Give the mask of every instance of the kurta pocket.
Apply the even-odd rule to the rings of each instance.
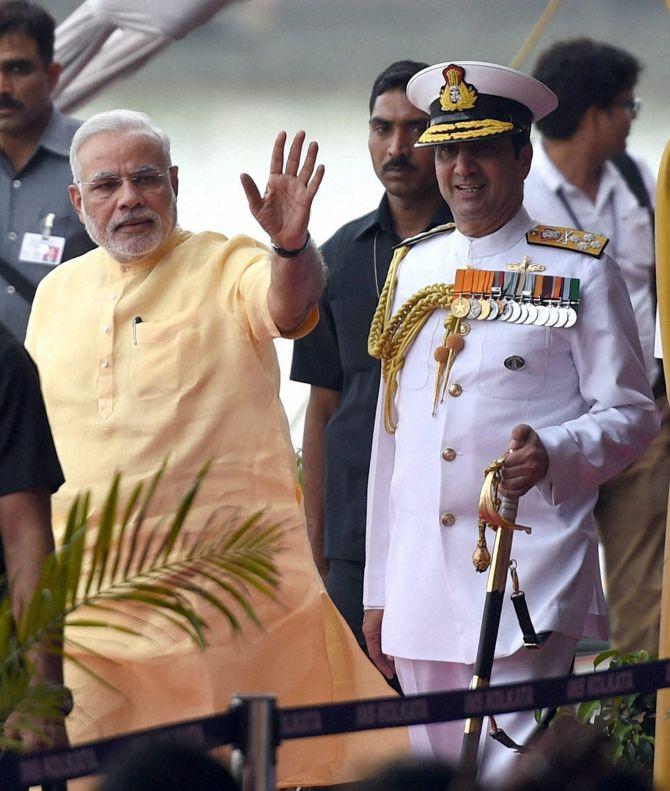
[[[159,398],[180,391],[188,390],[197,383],[200,357],[199,350],[199,337],[196,313],[191,310],[179,312],[166,321],[143,321],[136,324],[133,348],[133,366],[132,389],[135,396],[141,399]]]

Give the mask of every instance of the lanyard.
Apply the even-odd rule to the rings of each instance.
[[[584,230],[572,207],[568,201],[561,187],[559,187],[556,193],[559,199],[563,205],[571,220],[575,228],[582,231]]]

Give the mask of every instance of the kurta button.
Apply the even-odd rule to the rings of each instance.
[[[14,286],[12,285],[8,285],[6,288],[6,293],[10,295],[12,295],[14,294],[16,290]]]
[[[103,368],[107,368],[109,367],[109,363],[106,359],[101,362],[101,367]]]
[[[110,294],[110,301],[114,301],[116,298],[116,294],[112,294],[111,296]]]
[[[444,513],[441,517],[440,521],[444,526],[448,527],[452,526],[455,522],[455,518],[454,514],[450,513]]]
[[[459,397],[462,393],[462,386],[456,383],[449,385],[449,394],[453,397]]]
[[[128,273],[129,267],[126,265],[122,265],[121,268],[122,272],[126,273],[127,271]]]
[[[14,231],[10,231],[8,234],[8,239],[11,241],[13,241],[17,239],[17,235]]]
[[[449,462],[454,460],[456,457],[456,453],[454,449],[450,448],[445,448],[442,452],[442,457],[444,460]]]
[[[12,187],[15,189],[19,189],[21,186],[21,181],[18,179],[16,179],[12,181]]]
[[[109,325],[104,325],[102,329],[105,334],[108,334],[110,330],[110,329]]]

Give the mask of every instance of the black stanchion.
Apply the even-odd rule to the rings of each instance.
[[[278,719],[275,705],[276,700],[273,696],[259,695],[238,695],[233,698],[231,710],[238,718],[237,738],[234,743],[231,767],[232,772],[242,791],[275,791],[275,750],[278,743]]]

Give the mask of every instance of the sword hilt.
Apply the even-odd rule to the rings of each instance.
[[[519,498],[517,497],[506,497],[502,496],[501,501],[500,512],[501,516],[510,522],[515,524],[518,510]]]

